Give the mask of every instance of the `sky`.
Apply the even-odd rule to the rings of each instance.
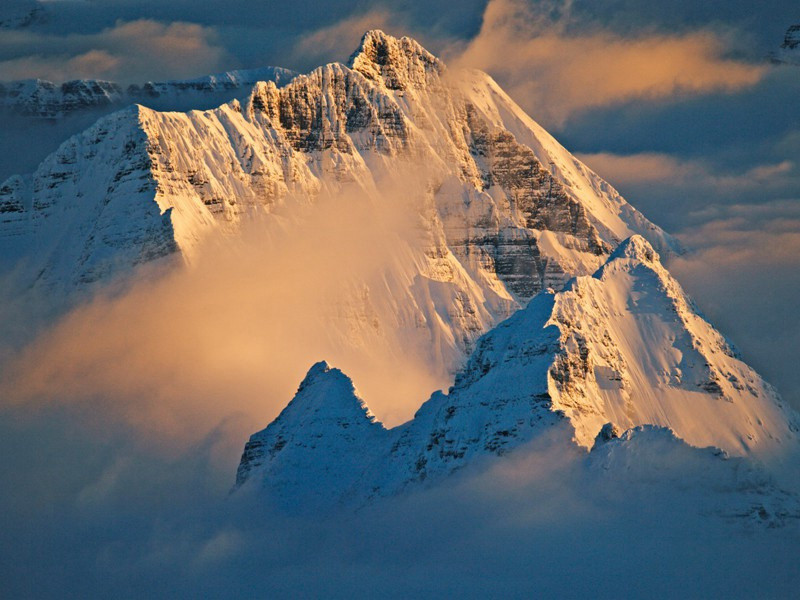
[[[4,0],[0,9],[0,80],[38,77],[47,79],[98,78],[128,83],[195,76],[232,69],[277,65],[303,71],[328,61],[345,61],[367,28],[413,36],[449,64],[484,69],[527,111],[654,222],[682,239],[689,252],[667,264],[705,314],[788,401],[800,409],[800,371],[796,367],[800,283],[800,67],[772,65],[766,57],[779,46],[789,25],[800,22],[800,11],[793,0],[767,0],[757,5],[741,0],[553,0],[297,1],[191,0]],[[159,581],[168,596],[176,573],[195,594],[208,585],[269,586],[277,593],[301,589],[309,567],[322,575],[304,591],[325,593],[324,576],[339,582],[349,576],[331,556],[342,555],[394,589],[414,594],[430,573],[406,557],[411,549],[425,548],[429,564],[459,564],[460,571],[436,574],[442,584],[480,586],[480,574],[501,557],[508,559],[504,591],[524,595],[514,575],[539,563],[549,566],[542,590],[558,590],[561,568],[589,591],[597,580],[613,586],[620,576],[642,567],[636,555],[661,555],[665,559],[652,575],[654,584],[672,580],[675,572],[700,569],[689,547],[699,524],[679,511],[696,507],[696,498],[682,499],[651,537],[631,538],[626,523],[599,506],[582,506],[578,492],[587,481],[552,492],[548,477],[536,477],[498,493],[495,472],[463,488],[401,506],[392,520],[375,510],[356,526],[307,527],[271,514],[253,524],[251,506],[231,508],[224,502],[244,435],[266,424],[243,423],[220,398],[235,379],[192,383],[204,414],[173,426],[189,409],[185,403],[171,413],[170,389],[152,390],[124,377],[129,337],[99,340],[112,345],[120,360],[91,375],[97,394],[76,408],[65,403],[24,414],[4,404],[0,429],[0,455],[16,457],[0,465],[2,477],[17,493],[0,495],[0,555],[17,558],[0,566],[0,581],[14,579],[14,597],[60,595],[68,581],[76,597],[128,590],[145,594],[144,582]],[[724,529],[713,523],[705,532],[718,545],[721,573],[747,572],[754,583],[767,572],[785,590],[796,582],[781,578],[780,548],[753,533],[753,562],[742,562]],[[53,335],[68,354],[75,332],[114,309],[128,319],[147,319],[135,296],[123,305],[97,303],[71,317]],[[185,383],[188,373],[174,373],[189,360],[218,361],[178,344],[150,349],[166,359],[152,381]],[[576,507],[569,519],[547,528],[526,507],[520,490],[545,489],[533,501]],[[150,327],[168,327],[181,308],[167,282],[148,297],[164,296],[166,309]],[[113,420],[97,416],[122,380],[132,401]],[[565,557],[559,539],[574,540],[579,553]],[[490,541],[498,532],[513,542],[501,549]],[[613,559],[601,539],[626,550]],[[225,570],[233,581],[200,576]],[[197,335],[219,336],[219,322]],[[525,554],[529,538],[541,541],[535,552]],[[210,296],[207,300],[220,309],[228,298]],[[743,595],[758,593],[757,588],[725,590]],[[247,556],[271,557],[267,567]],[[497,504],[516,517],[502,520]],[[189,289],[205,285],[196,273]],[[587,564],[606,569],[601,579]],[[475,549],[467,558],[457,548]],[[364,581],[348,585],[364,591]],[[229,362],[234,369],[255,367]]]

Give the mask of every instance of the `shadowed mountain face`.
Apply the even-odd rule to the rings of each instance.
[[[668,433],[697,448],[716,447],[720,456],[764,456],[796,446],[797,416],[783,406],[774,389],[738,358],[721,335],[699,316],[677,282],[661,266],[658,255],[642,237],[635,236],[623,242],[594,275],[574,278],[562,292],[539,294],[524,308],[483,336],[447,394],[436,392],[419,410],[412,421],[388,431],[376,424],[344,374],[321,363],[314,366],[291,403],[270,426],[250,438],[237,473],[237,486],[251,481],[281,503],[315,505],[323,498],[327,506],[366,502],[370,497],[397,494],[415,484],[440,480],[448,474],[488,457],[505,455],[543,436],[554,436],[564,445],[587,450],[619,436],[620,431],[648,425],[666,428]]]
[[[413,238],[399,241],[397,261],[387,267],[386,283],[357,295],[341,313],[372,316],[346,325],[352,338],[382,327],[429,331],[435,359],[452,368],[479,335],[545,288],[561,289],[571,276],[592,273],[621,240],[640,232],[662,251],[677,247],[672,239],[628,204],[611,186],[577,160],[522,111],[484,72],[453,72],[413,40],[370,31],[347,65],[330,64],[286,81],[257,83],[247,97],[204,112],[160,112],[137,105],[112,114],[67,141],[32,174],[12,177],[0,186],[0,248],[26,285],[72,295],[89,286],[127,276],[136,265],[169,258],[190,261],[199,246],[212,235],[235,236],[252,218],[278,214],[289,219],[324,196],[358,194],[378,206],[398,202],[415,215]]]

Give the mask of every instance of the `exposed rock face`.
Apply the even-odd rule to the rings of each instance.
[[[436,358],[452,366],[482,332],[545,288],[560,289],[571,276],[592,273],[620,240],[638,231],[662,249],[674,246],[672,239],[633,209],[615,190],[576,159],[525,114],[486,74],[472,71],[449,73],[444,64],[414,41],[371,30],[347,65],[328,64],[281,86],[272,81],[258,83],[244,102],[236,100],[208,112],[161,112],[137,106],[110,115],[85,132],[68,140],[30,176],[11,179],[1,187],[0,249],[8,256],[24,255],[34,284],[67,288],[128,273],[133,265],[173,252],[190,259],[198,243],[212,231],[235,233],[243,221],[256,214],[291,213],[293,205],[313,203],[320,195],[355,189],[380,204],[383,185],[406,190],[411,176],[422,193],[407,200],[417,213],[423,244],[402,246],[410,258],[386,276],[396,284],[366,291],[379,321],[400,321],[399,328],[429,329]],[[399,317],[393,306],[407,307]]]
[[[784,445],[796,443],[797,416],[782,405],[774,390],[732,353],[722,336],[697,314],[676,281],[661,266],[656,252],[642,237],[635,236],[621,244],[596,274],[573,279],[563,292],[538,294],[527,306],[483,336],[447,394],[436,392],[419,410],[412,421],[370,437],[370,452],[360,478],[336,501],[363,501],[375,495],[391,495],[419,482],[437,480],[483,457],[501,456],[545,434],[570,440],[587,450],[618,438],[631,439],[620,431],[646,425],[666,428],[690,446],[719,448],[731,455],[766,455]],[[273,440],[286,428],[305,440],[307,424],[302,416],[288,425],[284,415],[250,440],[243,456],[237,484],[251,480],[281,496],[284,482],[276,492],[272,482],[303,478],[305,469],[328,464],[327,444],[338,448],[342,438],[334,428],[313,439],[318,451],[303,456],[310,464],[294,464],[295,473],[285,470],[273,454],[274,444],[264,450],[263,440]],[[307,492],[298,480],[294,488],[302,496]],[[371,417],[360,415],[360,424],[372,423]],[[292,404],[303,402],[300,391]]]

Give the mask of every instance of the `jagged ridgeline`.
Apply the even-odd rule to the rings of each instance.
[[[252,215],[291,214],[293,206],[352,187],[381,203],[381,182],[402,180],[412,171],[424,193],[412,199],[424,241],[407,247],[408,259],[387,267],[389,287],[360,293],[342,313],[372,315],[369,322],[430,331],[434,355],[453,365],[479,335],[545,288],[561,289],[571,276],[593,273],[620,241],[638,232],[663,253],[676,248],[675,241],[637,212],[608,184],[569,153],[515,104],[486,73],[475,71],[452,71],[415,41],[370,30],[346,65],[333,63],[292,78],[279,70],[273,81],[258,82],[246,97],[206,111],[159,112],[137,104],[105,117],[89,129],[67,140],[30,175],[14,176],[0,186],[0,247],[7,267],[25,264],[26,285],[69,293],[126,275],[138,264],[173,257],[188,258],[212,231],[234,236]],[[399,317],[393,306],[405,306]]]

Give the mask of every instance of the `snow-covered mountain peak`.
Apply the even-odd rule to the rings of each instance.
[[[634,235],[621,242],[609,257],[609,261],[623,258],[635,260],[647,263],[660,262],[660,258],[651,245],[645,238],[640,235]]]
[[[332,367],[325,361],[320,361],[312,366],[298,388],[297,394],[284,412],[284,417],[297,419],[300,415],[306,416],[313,414],[315,419],[333,419],[364,418],[368,421],[374,422],[375,418],[363,400],[359,397],[351,379],[340,370]]]
[[[84,285],[129,274],[135,265],[172,254],[191,266],[198,246],[211,235],[236,236],[252,218],[287,218],[290,222],[321,199],[354,194],[368,197],[375,206],[401,203],[415,224],[413,233],[404,233],[380,283],[360,282],[357,293],[336,308],[345,343],[367,348],[377,330],[424,347],[437,373],[453,373],[479,336],[543,289],[561,290],[572,277],[594,273],[620,241],[639,232],[661,251],[674,243],[670,236],[645,218],[522,111],[488,75],[471,72],[442,77],[443,64],[414,41],[375,31],[368,33],[349,66],[333,62],[290,80],[256,83],[244,101],[185,113],[139,108],[109,116],[68,141],[31,175],[8,180],[0,189],[0,252],[9,257],[29,248],[27,275],[32,286],[60,287],[70,293]],[[192,85],[239,83],[241,74],[196,80]],[[341,215],[351,209],[343,199]]]
[[[552,401],[571,418],[579,443],[588,447],[603,424],[609,421],[626,429],[636,425],[649,424],[672,428],[678,436],[694,446],[716,446],[734,455],[770,452],[794,437],[798,423],[793,411],[785,411],[774,389],[744,363],[723,337],[699,313],[678,282],[664,269],[650,245],[639,237],[626,241],[592,277],[578,277],[557,295],[549,323],[560,328],[560,351],[550,371]]]
[[[255,469],[263,468],[274,469],[275,475],[271,485],[277,496],[292,503],[299,496],[312,505],[316,502],[326,504],[347,494],[361,476],[364,466],[370,462],[379,448],[386,430],[375,419],[357,393],[350,378],[323,361],[313,365],[299,387],[293,399],[268,428],[252,436],[246,446],[237,474],[237,485],[245,484]],[[322,452],[327,458],[321,462],[314,458]]]
[[[623,241],[610,255],[608,259],[592,276],[596,279],[605,279],[613,277],[615,273],[630,273],[634,271],[643,269],[661,281],[662,287],[675,291],[681,288],[661,263],[660,256],[643,236],[635,235]],[[580,281],[574,281],[567,284],[566,288],[577,285],[583,285]],[[672,296],[684,298],[683,292],[675,292]]]
[[[378,29],[366,32],[362,38],[359,48],[352,54],[346,65],[373,81],[381,80],[387,88],[401,91],[411,87],[424,87],[442,74],[445,68],[443,62],[426,50],[414,39],[407,37],[395,38]]]

